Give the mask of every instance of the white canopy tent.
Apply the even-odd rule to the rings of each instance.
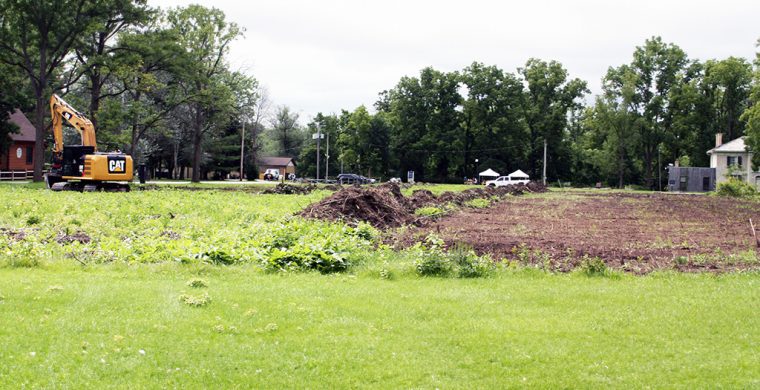
[[[479,176],[482,177],[499,177],[500,175],[500,174],[489,168],[489,169],[479,173]]]
[[[496,178],[500,176],[501,175],[497,172],[489,168],[489,169],[479,173],[478,179],[477,181],[478,183],[482,183],[484,179],[483,178],[489,179],[492,178]]]
[[[507,176],[513,179],[529,179],[529,175],[518,169]]]

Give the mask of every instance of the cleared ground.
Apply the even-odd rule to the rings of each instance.
[[[538,195],[507,198],[491,207],[483,209],[466,209],[439,220],[412,234],[411,239],[431,233],[439,234],[449,243],[462,243],[471,246],[481,253],[491,253],[496,258],[504,258],[531,264],[545,263],[548,268],[565,271],[577,266],[584,256],[601,258],[610,266],[636,273],[645,273],[661,269],[730,271],[758,268],[759,264],[755,251],[757,246],[749,222],[760,223],[760,202],[738,200],[711,196],[616,192],[567,192],[561,191]]]

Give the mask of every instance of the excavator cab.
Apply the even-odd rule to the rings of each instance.
[[[98,153],[94,127],[91,121],[78,112],[56,95],[52,95],[50,103],[55,144],[53,151],[53,159],[50,172],[46,176],[46,182],[49,188],[55,191],[71,190],[80,191],[94,191],[98,190],[117,191],[129,191],[129,183],[133,178],[133,162],[131,156],[120,152]],[[64,118],[82,135],[82,145],[64,145],[62,123]]]

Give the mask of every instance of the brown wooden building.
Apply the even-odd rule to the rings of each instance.
[[[263,179],[264,174],[267,169],[278,169],[280,174],[286,177],[290,174],[295,172],[295,164],[292,158],[288,157],[262,157],[258,159],[259,179]]]
[[[17,110],[10,116],[9,122],[13,123],[19,127],[19,132],[10,135],[11,141],[10,145],[7,150],[0,150],[0,171],[30,171],[34,169],[33,151],[35,144],[35,137],[36,131],[34,127],[27,117],[21,111]]]

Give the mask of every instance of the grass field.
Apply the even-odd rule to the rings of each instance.
[[[600,387],[710,387],[757,388],[760,384],[760,275],[756,272],[717,275],[665,272],[642,277],[616,273],[588,277],[585,273],[555,274],[529,268],[500,267],[483,278],[421,277],[415,273],[415,262],[425,250],[397,252],[373,244],[376,231],[298,219],[291,215],[307,204],[328,194],[322,191],[306,195],[255,195],[243,192],[166,190],[112,194],[51,193],[34,187],[0,186],[0,285],[0,388],[39,387],[157,387],[336,388],[359,387],[389,388]],[[286,272],[265,270],[272,256],[283,259],[319,257],[346,259],[350,267],[342,272],[326,274],[285,267]],[[79,233],[88,235],[90,242],[58,240]]]

